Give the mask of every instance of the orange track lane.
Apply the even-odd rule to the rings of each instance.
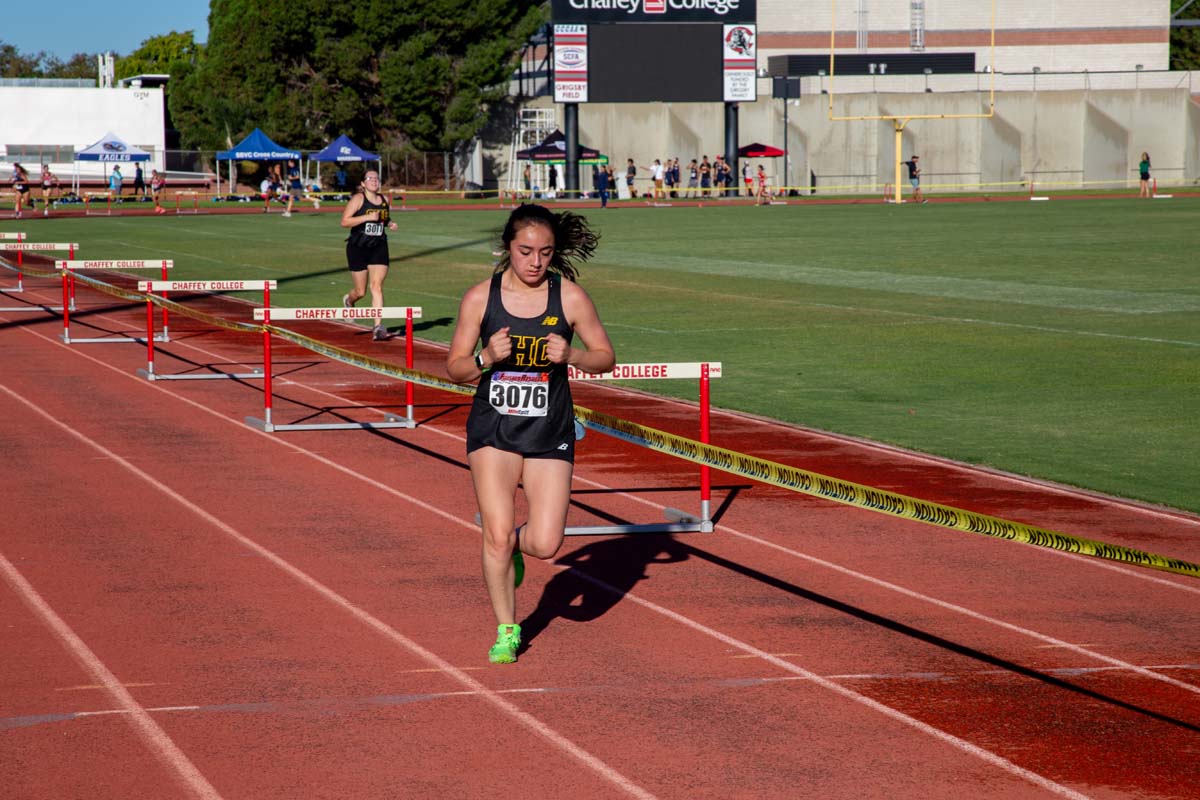
[[[57,315],[0,313],[0,450],[5,458],[0,567],[0,785],[15,798],[393,798],[397,797],[926,798],[1179,798],[1200,796],[1200,582],[892,519],[714,472],[715,534],[569,539],[555,562],[534,562],[517,597],[528,644],[514,667],[489,667],[484,656],[494,630],[481,579],[474,502],[464,456],[465,398],[417,387],[417,430],[260,433],[242,420],[263,413],[261,380],[149,382],[135,376],[146,350],[133,344],[62,344]],[[1200,560],[1200,519],[741,415],[714,413],[715,444],[906,494],[1194,561]],[[697,468],[592,433],[580,444],[571,524],[658,521],[665,506],[696,510]],[[404,408],[401,385],[281,344],[275,354],[275,421],[376,418]],[[159,373],[223,364],[238,370],[261,364],[261,337],[210,331],[174,314],[171,343],[157,345]],[[696,406],[605,387],[577,386],[578,403],[663,429],[695,437]],[[144,334],[144,309],[81,289],[73,335]],[[373,344],[364,328],[316,323],[295,329],[350,348],[402,359],[402,340]],[[417,368],[440,374],[443,349],[418,341]],[[57,304],[57,286],[27,277],[31,298]],[[205,307],[248,320],[245,306],[204,300]]]

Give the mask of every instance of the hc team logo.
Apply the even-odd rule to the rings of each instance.
[[[667,9],[667,0],[644,0],[644,4],[643,9],[645,14],[665,14]]]
[[[102,146],[105,151],[117,153],[125,152],[126,148],[123,144],[117,142],[113,142],[104,142]]]
[[[753,40],[754,35],[750,28],[739,26],[731,29],[725,39],[726,43],[727,49],[743,56],[750,57],[753,55],[753,49],[754,45]]]

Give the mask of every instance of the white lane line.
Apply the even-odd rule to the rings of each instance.
[[[23,398],[18,398],[28,407],[68,433],[102,452],[111,454],[115,461],[229,536],[335,604],[340,606],[370,627],[436,666],[471,690],[481,692],[483,697],[581,761],[630,794],[641,797],[652,796],[530,715],[525,713],[455,667],[396,631],[264,547],[256,543],[103,446],[55,419]],[[1089,800],[1086,796],[1021,767],[1002,757],[807,670],[629,592],[625,592],[584,573],[580,576],[603,589],[747,653],[755,655],[787,672],[805,677],[824,688],[935,738],[966,754],[973,756],[1062,797]],[[355,471],[260,431],[246,428],[239,423],[196,402],[159,387],[154,388],[210,414],[311,457],[349,475],[358,475]],[[361,475],[361,479],[429,510],[429,505]],[[88,360],[127,377],[135,377],[86,354]],[[457,519],[458,524],[473,531],[477,529],[472,521]],[[448,513],[438,511],[440,516],[454,520]],[[0,389],[12,393],[1,384]]]
[[[88,673],[109,693],[121,712],[129,714],[136,731],[153,752],[179,779],[194,797],[210,800],[220,800],[221,796],[167,734],[151,717],[147,710],[139,704],[117,678],[53,609],[4,555],[0,552],[0,571],[13,589],[48,627]],[[27,401],[0,386],[13,397],[28,405]]]
[[[537,718],[514,705],[481,683],[320,582],[269,549],[256,542],[108,448],[42,410],[36,404],[1,383],[0,390],[45,420],[85,445],[111,458],[113,462],[244,547],[270,562],[283,572],[328,601],[344,610],[369,627],[438,669],[445,675],[478,695],[501,711],[539,735],[557,749],[573,758],[628,795],[651,800],[654,796]],[[110,672],[95,673],[103,682],[112,684],[110,690],[119,698],[121,707],[137,705]],[[408,498],[422,508],[473,529],[475,526],[414,498]],[[145,710],[138,706],[142,719],[151,722]],[[273,440],[269,434],[255,431]],[[320,461],[330,463],[326,459],[318,457]],[[24,583],[31,593],[33,588]],[[180,752],[179,758],[186,760]]]
[[[1200,694],[1200,687],[1103,654],[972,610],[836,564],[758,537],[720,526],[730,534],[871,584],[970,618],[993,625],[1018,634],[1036,639],[1045,644],[1071,651],[1138,674],[1150,679],[1164,682],[1193,693]]]
[[[1018,765],[992,752],[926,723],[831,680],[711,628],[679,613],[642,598],[631,592],[626,592],[582,571],[576,571],[580,578],[618,597],[638,604],[656,613],[750,655],[754,655],[784,671],[814,683],[846,699],[875,711],[895,721],[941,741],[962,752],[975,757],[1061,797],[1088,800],[1087,796]]]

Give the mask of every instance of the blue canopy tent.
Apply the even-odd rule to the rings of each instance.
[[[230,187],[236,186],[233,175],[233,161],[239,160],[262,161],[283,160],[292,159],[299,162],[302,157],[299,152],[285,149],[274,142],[258,128],[256,128],[237,145],[229,150],[219,151],[216,155],[217,161],[226,160],[230,162],[229,168],[230,174]],[[217,195],[220,195],[220,178],[218,169],[217,174]]]
[[[104,175],[107,179],[107,162],[114,162],[120,163],[149,161],[151,157],[150,153],[128,144],[110,131],[98,141],[74,153],[75,168],[72,183],[73,192],[79,193],[79,176],[78,161],[93,161],[105,163]]]
[[[347,135],[343,134],[336,139],[323,149],[310,157],[309,161],[344,163],[374,161],[378,162],[380,171],[383,164],[379,155],[364,150],[352,141]]]

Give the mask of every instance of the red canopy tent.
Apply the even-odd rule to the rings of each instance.
[[[738,148],[738,156],[742,158],[750,158],[779,157],[785,155],[785,151],[769,145],[755,142]]]

